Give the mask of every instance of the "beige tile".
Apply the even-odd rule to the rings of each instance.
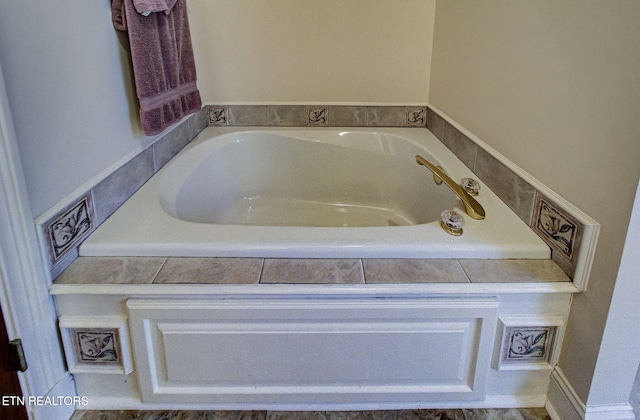
[[[372,106],[366,108],[367,122],[367,126],[377,126],[400,127],[406,126],[407,115],[406,112],[406,107],[398,106]]]
[[[444,128],[445,122],[443,118],[430,108],[427,108],[427,128],[440,140],[442,140],[444,135]]]
[[[489,282],[493,283],[526,282],[561,282],[570,280],[562,270],[551,260],[460,260],[460,263],[467,274],[471,282],[484,283]]]
[[[154,280],[154,284],[257,284],[258,282],[263,261],[261,258],[169,258]]]
[[[265,105],[230,105],[228,108],[228,125],[233,126],[264,126],[268,125],[268,107]]]
[[[535,188],[497,159],[482,148],[478,148],[474,173],[504,202],[526,223],[529,224],[532,217],[534,201],[536,192]]]
[[[56,280],[55,284],[138,284],[151,283],[154,277],[159,271],[166,259],[163,257],[78,257]]]
[[[475,170],[476,160],[478,149],[477,145],[465,135],[450,124],[445,122],[444,127],[444,132],[442,141],[466,166],[472,170]]]
[[[360,259],[266,259],[264,265],[262,276],[260,282],[263,283],[283,283],[292,284],[296,283],[333,284],[351,284],[364,283],[364,278]]]
[[[329,125],[336,127],[343,127],[366,126],[366,116],[367,108],[363,106],[329,106],[328,113],[329,111]]]
[[[267,107],[268,117],[268,125],[273,126],[305,126],[306,122],[306,107],[301,105],[273,105]]]
[[[363,262],[366,283],[371,284],[406,283],[466,283],[469,281],[457,260],[432,260],[410,259],[365,259]]]

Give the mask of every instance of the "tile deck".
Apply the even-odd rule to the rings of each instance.
[[[179,258],[147,257],[80,257],[56,279],[55,284],[271,284],[396,284],[419,283],[512,283],[535,282],[569,282],[570,280],[552,260],[422,260],[400,259],[285,259],[239,258]]]

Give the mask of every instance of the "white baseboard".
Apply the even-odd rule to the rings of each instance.
[[[636,419],[633,409],[630,403],[590,406],[585,404],[577,394],[575,390],[560,368],[556,367],[552,374],[545,407],[552,420],[632,420]]]
[[[50,419],[68,420],[76,410],[76,406],[72,403],[77,400],[75,384],[71,375],[67,373],[45,396],[32,396],[31,402],[28,406],[29,414],[30,419],[37,420],[52,420]]]
[[[634,420],[637,418],[634,413],[631,405],[627,403],[627,404],[602,405],[594,406],[587,406],[585,416],[585,420]]]

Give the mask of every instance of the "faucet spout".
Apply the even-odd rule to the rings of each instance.
[[[441,179],[462,201],[465,207],[466,212],[472,219],[481,220],[485,218],[485,212],[483,207],[470,195],[439,168],[431,163],[423,157],[419,155],[416,155],[416,162],[421,165],[425,166],[432,171],[434,175]]]

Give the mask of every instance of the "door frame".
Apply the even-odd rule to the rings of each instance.
[[[17,373],[24,396],[40,397],[69,396],[77,395],[72,378],[66,370],[63,353],[57,331],[57,317],[53,300],[48,291],[52,279],[43,262],[38,243],[33,216],[31,212],[20,156],[1,65],[0,66],[0,292],[0,302],[9,339],[21,338],[29,367],[24,373]],[[26,407],[31,419],[48,418],[64,418],[71,415],[76,408],[62,405],[33,404]]]

